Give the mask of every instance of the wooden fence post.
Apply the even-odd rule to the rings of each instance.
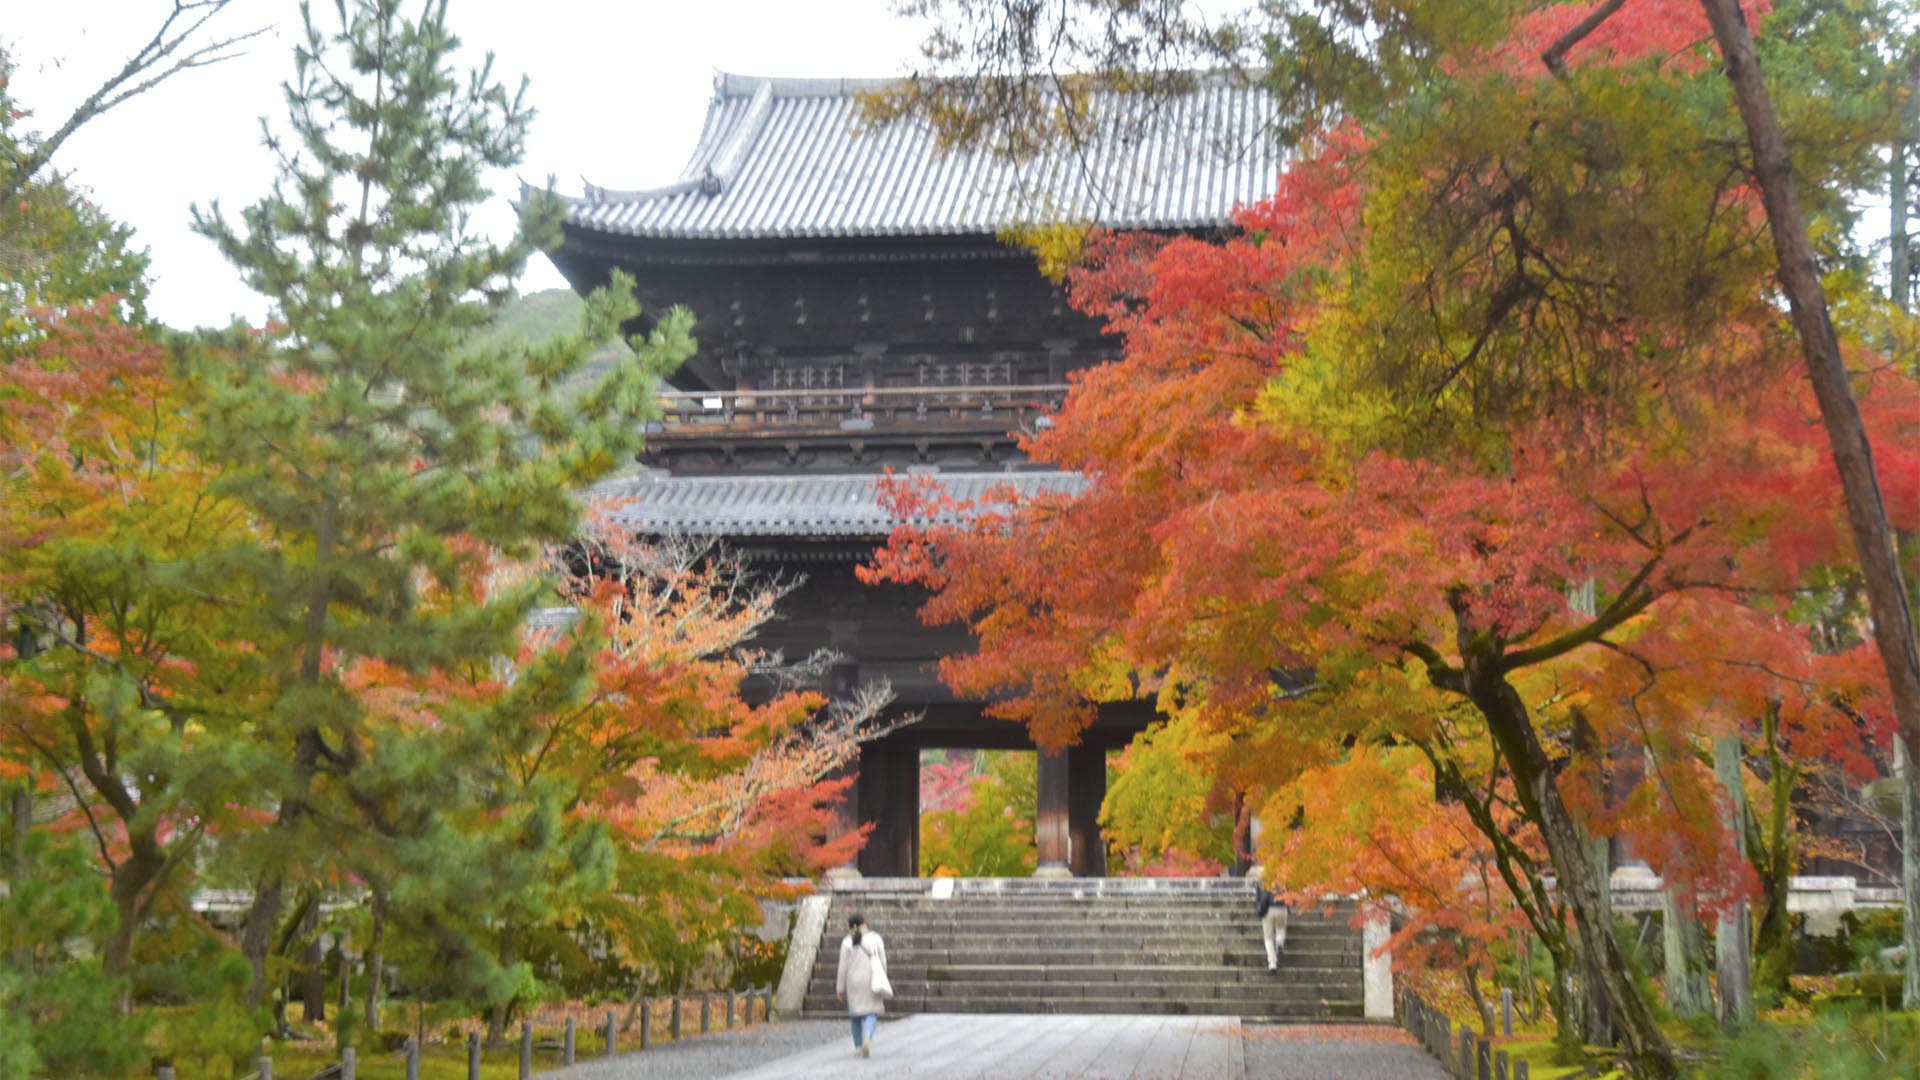
[[[418,1038],[410,1036],[405,1043],[405,1074],[406,1080],[420,1080],[420,1068],[421,1048]]]
[[[532,1073],[532,1050],[533,1030],[530,1021],[523,1021],[519,1049],[519,1080],[530,1080]]]
[[[643,997],[641,1001],[641,1008],[640,1049],[644,1051],[650,1048],[652,1043],[652,1004],[650,998]]]
[[[616,1052],[616,1030],[615,1015],[613,1011],[609,1010],[606,1015],[604,1031],[605,1056],[612,1057]]]
[[[565,1022],[563,1049],[563,1064],[570,1066],[576,1063],[576,1022],[574,1017],[568,1016]]]
[[[727,1008],[725,1027],[730,1030],[734,1027],[736,1006],[738,996],[736,991],[730,990],[727,994],[726,1008]]]
[[[357,1053],[355,1047],[348,1047],[344,1050],[341,1062],[341,1080],[356,1080],[357,1068]]]
[[[1512,1076],[1512,1080],[1530,1080],[1530,1063],[1524,1059],[1519,1059],[1514,1062],[1514,1067]]]
[[[481,1072],[481,1035],[476,1032],[469,1032],[467,1040],[468,1080],[480,1080]]]
[[[672,1000],[670,1014],[670,1036],[673,1041],[679,1041],[682,1035],[683,1003],[681,997],[676,993]]]
[[[273,1062],[270,1054],[262,1053],[257,1060],[257,1070],[258,1080],[273,1080]]]
[[[700,1003],[700,1033],[704,1035],[710,1033],[711,1027],[712,995],[708,993],[701,996]]]
[[[1513,1034],[1513,990],[1504,986],[1501,990],[1501,1000],[1503,1035],[1510,1038]]]
[[[1509,1061],[1507,1052],[1503,1050],[1496,1050],[1494,1056],[1494,1080],[1509,1080]]]
[[[1491,1057],[1492,1043],[1476,1038],[1474,1045],[1475,1049],[1475,1073],[1478,1080],[1492,1080],[1492,1064]]]

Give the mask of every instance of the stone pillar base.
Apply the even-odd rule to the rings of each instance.
[[[1390,1021],[1394,1018],[1394,992],[1391,959],[1384,951],[1391,934],[1391,914],[1385,902],[1364,902],[1367,912],[1362,931],[1363,953],[1363,1014],[1366,1019]]]
[[[1070,879],[1074,876],[1068,866],[1063,863],[1049,863],[1038,866],[1031,876],[1035,879],[1050,880],[1063,880]]]
[[[803,1012],[805,996],[825,928],[832,897],[817,894],[801,898],[792,925],[787,956],[770,1010],[784,1018],[796,1018]]]

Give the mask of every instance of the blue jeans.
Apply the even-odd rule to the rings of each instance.
[[[876,1029],[878,1018],[877,1014],[866,1014],[850,1016],[853,1042],[856,1048],[872,1037]]]

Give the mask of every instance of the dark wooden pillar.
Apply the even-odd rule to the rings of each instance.
[[[884,738],[861,746],[857,809],[861,822],[875,826],[859,859],[859,869],[865,877],[909,877],[918,875],[919,751],[916,745]]]
[[[1103,746],[1085,743],[1067,750],[1069,867],[1075,877],[1106,877],[1105,846],[1098,819],[1106,790],[1106,750]]]
[[[1038,756],[1036,834],[1038,857],[1036,876],[1071,877],[1070,856],[1070,773],[1068,750],[1040,752]]]

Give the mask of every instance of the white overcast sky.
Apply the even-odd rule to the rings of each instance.
[[[564,193],[579,193],[582,176],[610,188],[646,187],[674,180],[697,138],[717,71],[774,76],[891,76],[909,71],[923,28],[895,15],[884,0],[450,0],[449,20],[473,56],[491,50],[504,79],[530,78],[529,97],[538,111],[519,176],[541,183],[551,173]],[[211,244],[189,231],[189,207],[216,199],[232,214],[264,194],[273,174],[256,118],[283,116],[279,85],[288,76],[299,25],[297,0],[235,0],[214,27],[229,32],[272,25],[239,59],[181,75],[82,128],[53,159],[113,217],[130,224],[153,257],[152,314],[175,326],[223,324],[235,313],[256,322],[265,315],[265,301],[244,288]],[[12,92],[34,114],[28,125],[49,130],[141,45],[172,6],[170,0],[4,0],[0,39],[17,62]],[[482,225],[493,230],[510,226],[511,175],[500,177]],[[538,258],[521,284],[526,292],[564,284],[546,260]]]

